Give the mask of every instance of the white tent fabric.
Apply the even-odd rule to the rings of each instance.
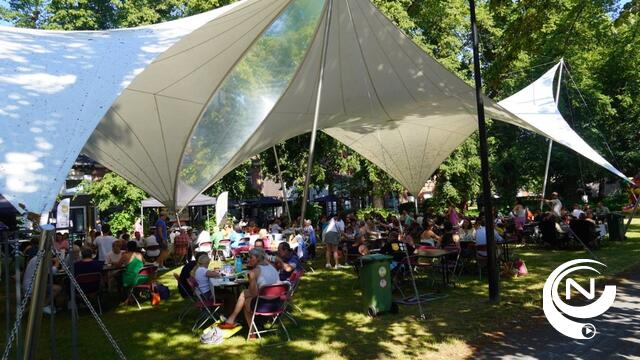
[[[213,206],[217,204],[217,200],[215,197],[211,197],[203,194],[200,194],[194,198],[187,206]],[[162,203],[154,198],[146,198],[141,203],[141,207],[146,208],[158,208],[167,207]]]
[[[219,18],[235,8],[236,4],[172,22],[138,28],[107,31],[46,31],[5,27],[0,28],[0,192],[17,208],[21,202],[32,212],[41,213],[51,209],[70,169],[87,139],[118,96],[151,61],[181,39],[214,18]]]
[[[569,148],[627,181],[627,177],[606,160],[592,148],[572,129],[559,112],[554,97],[553,85],[554,79],[560,65],[560,62],[549,70],[534,82],[517,93],[498,103],[536,129],[535,131]]]
[[[99,32],[54,32],[0,28],[0,117],[9,124],[9,136],[0,134],[0,192],[15,205],[23,201],[29,210],[38,212],[49,209],[83,143],[87,155],[136,184],[164,204],[179,209],[243,161],[276,143],[311,130],[325,24],[329,16],[326,0],[247,0],[193,17],[145,28]],[[381,167],[415,194],[419,192],[425,181],[447,156],[477,128],[474,89],[441,66],[403,34],[367,0],[334,0],[328,41],[327,62],[320,111],[319,127]],[[487,116],[538,132],[536,128],[485,97]]]

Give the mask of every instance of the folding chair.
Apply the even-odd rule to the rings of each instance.
[[[411,255],[403,258],[391,272],[392,280],[392,289],[398,290],[403,298],[406,297],[402,289],[402,285],[404,282],[407,275],[411,271],[410,267],[415,266],[418,258],[417,255]]]
[[[442,260],[446,262],[445,267],[445,271],[449,271],[449,282],[455,286],[458,267],[460,266],[461,261],[460,263],[461,249],[453,244],[449,246],[445,246],[444,250],[455,251],[455,254],[449,255]]]
[[[292,272],[288,280],[291,285],[290,289],[287,295],[287,308],[284,314],[289,319],[297,326],[297,322],[289,310],[289,307],[293,307],[297,310],[302,314],[304,313],[301,308],[292,302],[294,294],[295,294],[299,285],[301,277],[304,273],[303,269]]]
[[[228,239],[224,239],[220,240],[219,245],[216,247],[214,255],[214,259],[224,261],[225,258],[231,256],[230,243],[232,242]]]
[[[180,312],[177,319],[181,322],[188,313],[193,309],[195,304],[197,300],[196,299],[189,285],[189,290],[181,283],[179,274],[173,272],[173,275],[177,282],[178,286],[187,296],[184,296],[181,291],[181,296],[189,301],[183,308]]]
[[[196,281],[195,277],[189,277],[188,283],[192,290],[196,300],[194,306],[201,311],[192,327],[192,331],[194,334],[210,320],[214,322],[219,320],[216,316],[216,314],[224,304],[221,302],[216,302],[214,288],[211,289],[213,299],[204,299]]]
[[[247,340],[253,335],[257,335],[261,341],[263,333],[278,331],[278,328],[273,327],[277,322],[285,334],[288,342],[290,338],[289,334],[281,318],[286,311],[287,305],[287,296],[291,285],[287,282],[264,286],[259,289],[259,294],[257,298],[253,300],[254,304],[254,311],[250,322]],[[264,330],[259,330],[255,322],[256,316],[271,317],[271,327]]]
[[[100,298],[102,285],[102,273],[97,272],[91,273],[79,274],[75,276],[75,279],[78,284],[87,297],[88,298],[95,298],[98,306],[98,310],[100,315],[102,315],[101,302]],[[76,289],[76,300],[80,299]],[[78,316],[77,307],[75,308],[76,316]]]
[[[139,309],[141,309],[140,303],[138,299],[135,295],[135,290],[139,290],[148,292],[150,298],[153,291],[155,287],[155,279],[157,272],[157,266],[145,266],[139,270],[136,283],[140,280],[146,278],[143,282],[131,287],[129,294],[129,297],[132,297],[135,301]]]

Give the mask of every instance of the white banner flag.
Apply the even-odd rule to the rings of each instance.
[[[216,215],[215,213],[216,224],[220,230],[222,228],[221,224],[227,213],[228,209],[228,192],[223,192],[217,197],[216,204]]]
[[[65,199],[61,200],[57,207],[56,218],[56,228],[70,228],[70,197]]]

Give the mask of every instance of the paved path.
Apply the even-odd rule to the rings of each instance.
[[[493,342],[485,342],[471,358],[476,359],[595,359],[640,359],[640,270],[633,274],[624,276],[617,285],[617,294],[615,303],[606,313],[597,318],[590,321],[596,326],[598,334],[592,339],[577,341],[560,334],[545,321],[541,321],[531,328],[510,333],[505,330],[505,336]]]

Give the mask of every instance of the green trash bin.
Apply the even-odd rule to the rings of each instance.
[[[614,241],[624,241],[624,223],[625,215],[619,212],[612,212],[608,214],[607,223],[609,235],[609,240]]]
[[[369,315],[375,316],[382,312],[389,312],[392,307],[392,289],[390,269],[390,264],[393,258],[391,256],[379,254],[373,254],[364,256],[359,259],[361,265],[360,276],[360,283],[363,293],[363,298],[364,304]]]

